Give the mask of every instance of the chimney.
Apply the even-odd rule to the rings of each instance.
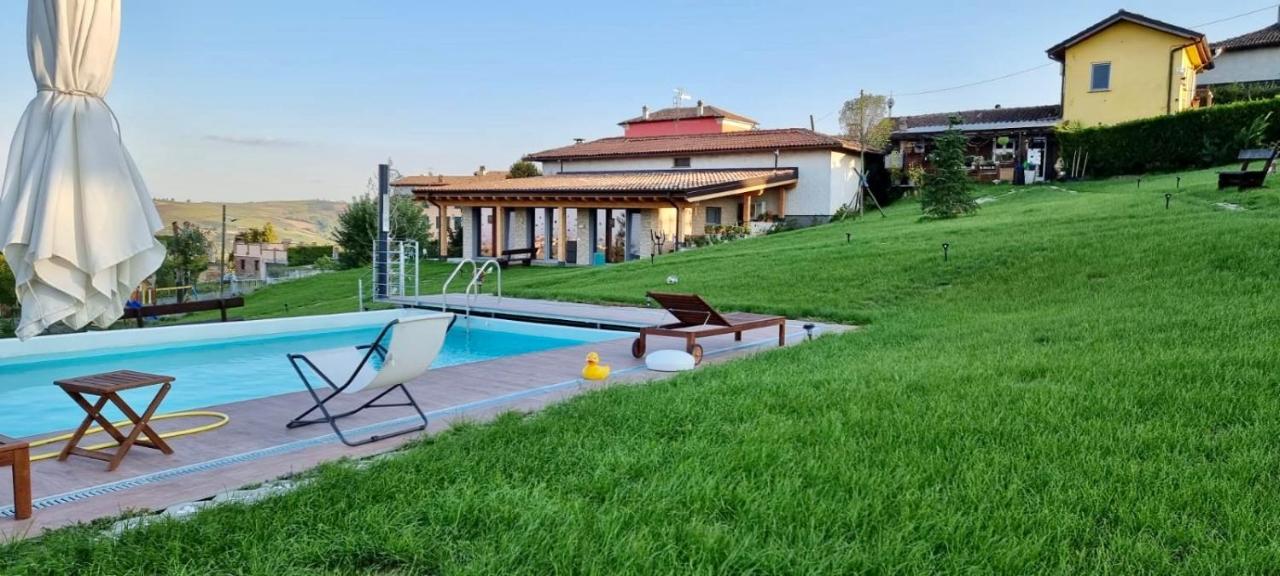
[[[485,165],[480,165],[478,170],[476,173],[477,176],[483,176],[487,174],[487,170]]]
[[[581,144],[586,140],[583,138],[578,137],[580,138],[573,138],[575,145],[580,144]]]
[[[701,116],[704,115],[704,103],[702,100],[698,100],[697,103],[697,116]]]
[[[648,120],[650,116],[649,106],[645,105],[643,106],[642,107],[642,118],[646,120]]]
[[[997,110],[1002,108],[1001,104],[996,104],[994,107],[994,109],[998,109]]]

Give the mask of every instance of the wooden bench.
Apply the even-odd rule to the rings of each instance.
[[[1270,171],[1277,156],[1277,147],[1268,149],[1256,149],[1242,150],[1239,154],[1237,160],[1242,161],[1242,165],[1238,171],[1219,172],[1218,189],[1223,189],[1231,187],[1235,187],[1241,190],[1263,187],[1267,175]],[[1265,166],[1260,170],[1249,170],[1250,164],[1257,161],[1263,161]]]
[[[536,254],[537,248],[524,248],[520,249],[511,249],[502,251],[502,255],[498,260],[501,266],[506,267],[514,263],[519,263],[525,266],[531,266],[533,260]]]
[[[15,519],[22,520],[29,518],[32,513],[32,500],[30,470],[30,456],[28,443],[15,440],[4,436],[0,436],[0,466],[10,466],[12,470],[13,494],[15,514]]]
[[[144,318],[166,315],[216,310],[220,311],[220,318],[222,322],[228,321],[227,309],[244,307],[244,299],[240,297],[193,301],[175,304],[169,304],[146,306],[125,309],[122,318],[129,319],[136,319],[138,327],[144,327]]]

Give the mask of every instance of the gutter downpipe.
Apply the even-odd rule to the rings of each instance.
[[[678,252],[682,246],[684,238],[682,223],[682,212],[683,208],[673,199],[674,192],[669,191],[667,195],[667,200],[676,210],[676,227],[675,250]]]
[[[1172,104],[1173,97],[1172,90],[1174,67],[1174,56],[1180,52],[1199,43],[1199,39],[1195,42],[1193,42],[1171,49],[1169,57],[1169,66],[1167,82],[1166,105],[1166,115],[1173,115]]]

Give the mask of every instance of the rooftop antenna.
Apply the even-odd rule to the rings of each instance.
[[[681,87],[674,88],[673,106],[677,108],[681,107],[684,101],[691,100],[692,98],[690,94],[686,90]]]

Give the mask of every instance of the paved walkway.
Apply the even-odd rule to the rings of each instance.
[[[157,510],[312,468],[319,463],[346,457],[356,458],[392,450],[418,435],[407,435],[352,449],[338,442],[325,424],[288,430],[283,424],[312,402],[305,391],[206,408],[228,414],[232,421],[218,430],[169,440],[176,453],[169,456],[143,448],[134,449],[116,471],[107,473],[102,462],[81,458],[39,461],[32,467],[37,510],[31,520],[13,521],[9,474],[0,474],[0,538],[27,537],[48,529],[134,510]],[[483,421],[510,410],[534,410],[600,386],[661,378],[665,374],[651,372],[629,354],[631,337],[433,370],[408,386],[432,420],[427,433],[439,432],[459,420]],[[495,310],[527,315],[542,310],[552,317],[611,325],[650,325],[662,318],[658,310],[510,299],[494,304]],[[748,331],[741,343],[728,336],[702,339],[708,364],[776,347],[776,329]],[[407,409],[369,410],[344,422],[344,430],[367,427],[366,435],[412,415]],[[585,383],[578,378],[587,352],[596,351],[615,372],[607,383]],[[802,342],[806,335],[803,322],[788,323],[788,346]],[[677,339],[652,338],[648,349],[682,348]],[[190,427],[198,421],[157,421],[159,431]],[[847,327],[819,324],[814,334],[842,331]],[[484,318],[472,318],[473,326],[483,326]],[[354,404],[366,397],[358,393],[349,400]],[[58,445],[41,449],[55,451]]]

